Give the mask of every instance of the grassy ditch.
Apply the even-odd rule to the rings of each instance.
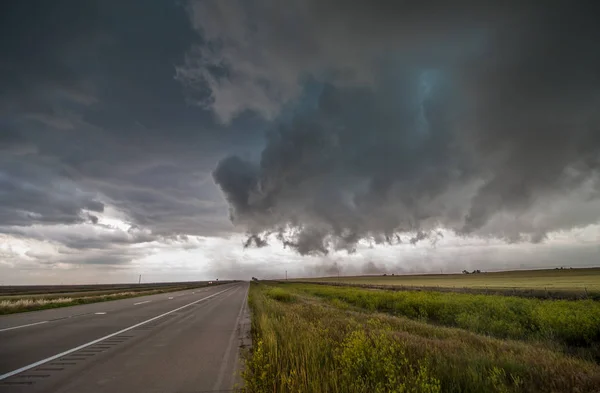
[[[362,309],[389,313],[439,325],[457,327],[478,333],[496,337],[533,341],[541,341],[561,346],[568,352],[585,353],[594,360],[600,361],[600,302],[589,300],[570,301],[564,300],[553,301],[502,296],[413,291],[396,292],[344,287],[330,287],[318,285],[292,285],[289,288],[332,301],[337,300]]]
[[[366,307],[357,307],[338,296],[318,296],[302,285],[270,285],[253,283],[250,290],[249,301],[252,312],[252,331],[254,347],[247,357],[244,375],[246,392],[489,392],[596,392],[600,383],[600,364],[579,357],[569,355],[543,342],[502,339],[477,333],[473,330],[442,326],[432,323],[430,319],[378,312]],[[374,291],[367,291],[363,295],[369,297]]]

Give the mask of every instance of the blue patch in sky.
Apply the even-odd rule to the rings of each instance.
[[[312,112],[318,109],[319,100],[325,84],[313,78],[307,77],[303,84],[302,92],[297,99],[285,104],[281,110],[280,114],[276,120],[277,123],[284,124],[288,124],[295,118],[300,115]]]
[[[419,111],[416,122],[416,128],[418,133],[422,135],[427,135],[429,132],[429,122],[427,118],[426,108],[425,107],[427,100],[431,99],[435,89],[436,83],[441,75],[438,70],[424,70],[419,77],[419,85],[417,101],[419,104]]]

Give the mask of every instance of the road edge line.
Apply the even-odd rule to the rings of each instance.
[[[0,332],[8,331],[26,327],[32,326],[49,323],[51,321],[47,320],[46,321],[42,321],[28,324],[15,326],[10,327],[6,328],[0,329]]]

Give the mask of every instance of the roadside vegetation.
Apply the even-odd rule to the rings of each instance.
[[[600,302],[589,300],[572,301],[564,300],[552,301],[503,296],[415,291],[398,292],[345,287],[340,288],[317,285],[290,285],[289,288],[332,301],[337,301],[369,311],[377,311],[443,326],[456,327],[493,337],[545,342],[550,345],[561,346],[568,352],[586,353],[594,360],[600,361]]]
[[[600,309],[593,301],[552,301],[479,295],[414,292],[395,292],[298,284],[252,283],[249,298],[252,315],[253,350],[247,356],[244,375],[246,392],[554,392],[597,392],[600,385],[600,366],[592,354],[597,350]]]
[[[148,290],[126,291],[119,291],[111,293],[104,292],[99,294],[89,293],[84,292],[80,293],[73,293],[68,296],[57,294],[22,296],[12,296],[0,297],[0,315],[64,307],[115,300],[165,293],[204,287],[210,285],[206,283],[189,286],[174,286]],[[215,282],[210,286],[219,284],[227,282]]]

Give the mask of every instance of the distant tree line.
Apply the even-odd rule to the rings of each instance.
[[[483,273],[478,269],[477,269],[470,272],[466,270],[463,270],[462,273],[465,274],[478,274]]]

